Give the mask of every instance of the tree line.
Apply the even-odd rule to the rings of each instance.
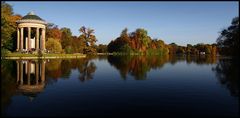
[[[216,55],[217,51],[217,45],[215,44],[206,44],[200,43],[195,45],[187,44],[187,46],[180,46],[175,43],[167,44],[164,41],[160,39],[153,39],[149,36],[148,35],[147,30],[140,28],[136,29],[136,31],[129,33],[127,32],[128,30],[129,29],[125,28],[120,35],[120,36],[113,40],[108,44],[108,52],[112,52],[135,53],[154,54],[154,55],[159,54],[200,54],[201,52],[207,54],[211,54]]]
[[[147,30],[142,28],[138,28],[133,32],[128,32],[127,28],[123,29],[119,37],[111,41],[108,45],[102,44],[96,45],[97,39],[94,33],[94,29],[83,26],[79,28],[79,36],[73,36],[70,28],[64,27],[60,28],[56,25],[52,23],[47,24],[46,37],[46,48],[49,53],[82,53],[86,54],[107,53],[124,53],[128,54],[133,53],[161,55],[168,54],[209,54],[214,55],[218,54],[225,55],[233,55],[238,56],[237,50],[239,50],[239,32],[238,28],[239,24],[239,18],[235,17],[232,21],[231,25],[227,28],[221,31],[219,36],[214,44],[206,44],[200,43],[195,45],[187,44],[187,46],[180,46],[175,43],[167,44],[161,39],[151,38],[148,34]],[[14,52],[16,49],[16,30],[17,26],[16,21],[22,18],[22,16],[13,12],[12,6],[5,2],[1,2],[1,50],[2,53],[9,52]]]
[[[77,37],[78,36],[73,36],[71,31],[70,28],[65,27],[61,28],[58,28],[58,26],[53,24],[48,24],[47,27],[46,38],[47,36],[46,49],[50,51],[50,52],[57,53],[76,53],[93,54],[97,52],[96,47],[96,42],[97,40],[95,35],[94,34],[94,30],[90,28],[86,28],[85,26],[80,27],[79,31],[80,33],[81,34]]]

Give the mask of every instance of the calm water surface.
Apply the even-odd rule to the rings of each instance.
[[[168,55],[163,57],[153,56],[135,56],[131,57],[123,56],[113,56],[93,57],[81,59],[60,60],[56,59],[52,60],[1,60],[1,74],[2,116],[232,116],[239,117],[239,92],[238,75],[239,67],[233,64],[231,59],[225,59],[208,56],[193,57],[187,56],[172,56]]]

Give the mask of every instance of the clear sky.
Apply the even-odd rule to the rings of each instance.
[[[71,29],[73,35],[79,36],[79,32],[78,29],[82,26],[89,27],[95,29],[95,34],[98,40],[97,44],[103,43],[104,44],[108,44],[112,40],[119,36],[122,30],[127,27],[130,33],[137,28],[143,28],[147,30],[149,35],[153,38],[159,38],[163,40],[168,44],[174,42],[180,45],[203,43],[215,43],[216,39],[219,35],[219,31],[229,26],[233,17],[239,16],[239,2],[80,2],[74,1],[76,2],[6,2],[12,5],[15,13],[23,16],[27,14],[28,12],[33,11],[39,16],[48,22],[58,25],[60,28],[67,27]]]

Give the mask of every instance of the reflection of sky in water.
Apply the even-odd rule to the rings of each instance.
[[[121,77],[119,70],[114,67],[114,65],[110,65],[107,59],[98,60],[97,58],[89,61],[95,63],[96,69],[93,75],[93,79],[82,82],[79,79],[82,73],[79,73],[78,69],[71,69],[71,73],[68,78],[59,78],[57,81],[47,85],[42,93],[37,94],[37,95],[31,103],[27,97],[20,94],[12,97],[12,102],[9,106],[7,112],[10,116],[25,115],[33,116],[36,115],[52,115],[56,114],[62,116],[67,114],[76,115],[102,115],[107,112],[114,114],[122,114],[129,113],[141,115],[141,114],[166,115],[165,113],[177,114],[180,115],[184,113],[191,115],[199,114],[204,116],[207,115],[232,115],[236,116],[238,113],[237,98],[232,97],[229,93],[227,89],[221,86],[212,70],[217,64],[205,64],[201,65],[194,63],[187,64],[186,61],[179,61],[174,64],[167,62],[160,68],[152,69],[146,72],[146,79],[142,80],[136,80],[132,75],[128,74],[125,80]]]

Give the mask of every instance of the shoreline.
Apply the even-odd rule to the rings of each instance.
[[[8,54],[5,56],[0,58],[3,59],[64,59],[71,58],[69,59],[78,58],[86,58],[87,55],[85,54],[44,54],[41,56],[34,54],[28,54],[14,53],[10,53],[12,54]]]
[[[0,58],[3,59],[69,59],[86,58],[87,56],[87,54],[79,54],[81,53],[73,54],[44,54],[41,56],[34,54],[28,54],[14,53],[10,53],[3,57]],[[135,56],[139,55],[137,56],[143,56],[142,54],[138,53],[129,53],[131,54],[127,53],[98,53],[94,55],[99,56],[111,56],[109,55],[116,56],[121,56],[126,55]],[[229,58],[227,55],[227,57],[220,55],[215,55],[216,57],[223,58]],[[208,55],[190,55],[193,56],[210,56]],[[152,55],[144,55],[147,56],[154,56]]]

